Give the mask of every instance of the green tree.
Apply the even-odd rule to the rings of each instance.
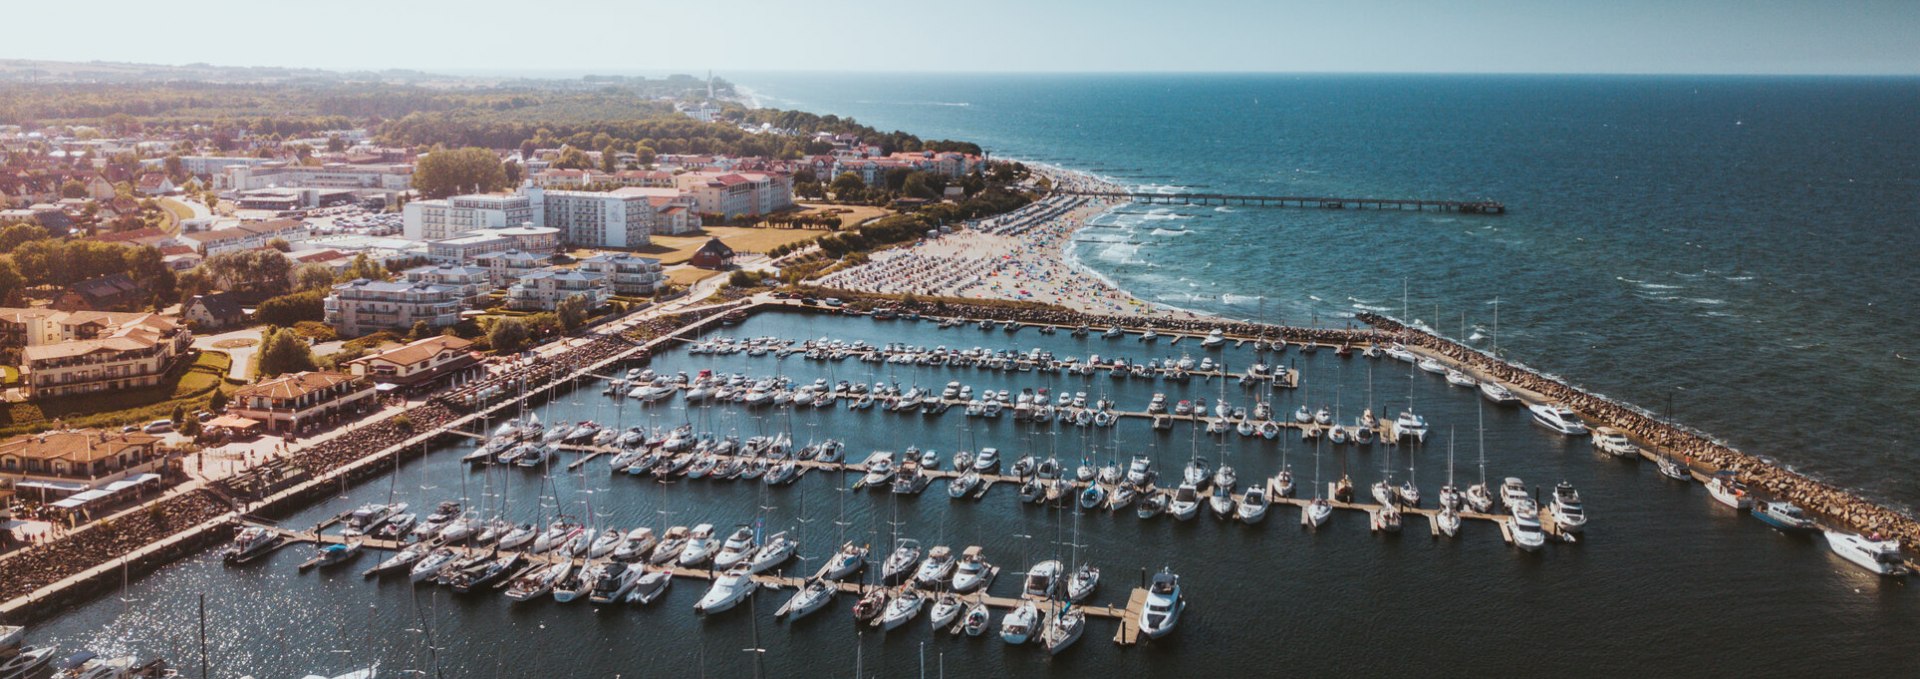
[[[493,322],[487,333],[488,342],[498,354],[509,354],[516,353],[524,348],[529,337],[527,325],[517,318],[502,318]]]
[[[327,288],[317,288],[270,298],[261,302],[255,311],[254,318],[256,322],[268,323],[277,326],[292,326],[303,321],[317,322],[324,319],[324,299],[331,290]]]
[[[562,299],[556,306],[555,314],[562,329],[569,332],[581,326],[585,322],[588,310],[586,296],[577,294]]]
[[[59,191],[62,198],[67,198],[71,199],[84,198],[88,196],[88,192],[85,184],[77,180],[69,179],[61,184]]]
[[[261,377],[271,377],[288,373],[315,370],[317,363],[306,341],[289,328],[269,326],[263,334],[262,344],[259,350],[258,368]]]
[[[294,291],[303,291],[330,288],[335,282],[335,277],[331,268],[324,264],[312,263],[298,265],[293,268],[290,274]]]
[[[550,166],[557,169],[590,169],[594,167],[591,157],[579,149],[569,146],[562,150],[559,157]]]
[[[413,325],[409,334],[409,338],[413,340],[425,339],[435,334],[430,324],[424,320],[418,320]]]
[[[276,237],[269,240],[266,244],[267,247],[282,253],[286,253],[291,252],[292,248],[291,243],[284,238]]]
[[[447,197],[470,192],[489,192],[507,188],[508,181],[501,161],[490,150],[474,147],[454,149],[437,148],[416,162],[412,186],[430,199]]]
[[[22,222],[7,225],[0,229],[0,253],[11,253],[22,244],[31,241],[49,238],[48,232],[42,227],[31,223]]]
[[[380,263],[372,260],[364,253],[360,253],[355,256],[346,270],[345,275],[348,280],[361,279],[384,281],[390,279],[390,272]]]
[[[16,304],[21,292],[24,288],[24,280],[11,260],[4,258],[0,258],[0,305],[12,306]]]
[[[329,135],[327,142],[327,151],[336,153],[347,150],[347,141],[338,135]]]
[[[617,152],[614,146],[610,144],[602,148],[600,168],[603,172],[610,174],[618,170],[617,161]]]
[[[250,250],[218,253],[204,260],[200,268],[204,269],[219,288],[229,290],[245,290],[273,295],[282,294],[289,288],[291,263],[281,252],[271,249]]]
[[[841,200],[857,200],[863,195],[866,188],[865,182],[857,175],[851,172],[843,172],[835,178],[831,184],[831,189],[836,199]]]

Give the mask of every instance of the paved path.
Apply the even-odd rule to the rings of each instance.
[[[229,374],[230,379],[246,382],[251,380],[251,358],[258,349],[262,330],[258,328],[250,328],[211,335],[199,336],[194,339],[192,346],[196,349],[225,352],[233,358]],[[250,339],[254,343],[243,347],[218,347],[215,343],[232,339]]]

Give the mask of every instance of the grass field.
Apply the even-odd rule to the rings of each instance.
[[[9,404],[0,409],[0,435],[12,435],[50,427],[56,419],[65,427],[109,427],[125,424],[136,424],[169,417],[176,404],[189,413],[206,408],[215,389],[231,393],[236,387],[225,382],[232,358],[224,352],[207,351],[201,353],[192,365],[180,367],[160,385],[92,394],[66,396]]]
[[[182,221],[194,218],[194,211],[188,206],[174,199],[168,198],[161,198],[158,202],[169,215],[169,219],[163,227],[166,232],[176,234],[180,231],[179,225]]]
[[[652,236],[652,245],[634,250],[638,254],[659,259],[663,265],[681,264],[690,260],[695,251],[710,238],[717,237],[738,252],[765,252],[777,246],[818,237],[827,233],[819,230],[750,228],[738,227],[706,227],[691,234],[679,236]]]
[[[723,272],[689,267],[666,271],[668,280],[677,285],[689,286],[701,280],[721,274]]]
[[[811,214],[830,213],[839,215],[843,221],[842,229],[852,228],[872,219],[893,214],[893,211],[883,207],[869,206],[849,206],[800,203],[805,210],[799,214]]]

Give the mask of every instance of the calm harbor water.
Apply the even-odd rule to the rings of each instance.
[[[215,676],[287,677],[378,661],[390,670],[438,668],[444,676],[751,676],[756,637],[767,676],[851,676],[857,661],[873,676],[947,676],[1130,676],[1205,671],[1245,675],[1376,672],[1617,674],[1655,666],[1674,673],[1885,675],[1911,662],[1920,612],[1907,585],[1870,576],[1833,556],[1816,540],[1784,536],[1713,504],[1701,488],[1665,480],[1648,464],[1614,460],[1534,426],[1517,410],[1484,411],[1487,474],[1544,486],[1565,478],[1581,488],[1594,518],[1585,542],[1526,554],[1503,545],[1494,526],[1470,522],[1460,540],[1431,540],[1417,520],[1403,536],[1370,536],[1362,514],[1341,512],[1318,534],[1299,529],[1297,509],[1279,508],[1260,526],[1094,512],[1078,516],[1080,553],[1106,571],[1095,601],[1121,603],[1143,570],[1170,566],[1183,577],[1191,608],[1173,637],[1131,650],[1111,646],[1112,622],[1093,622],[1077,647],[1049,660],[1040,649],[932,633],[923,618],[888,635],[855,630],[847,597],[796,625],[771,620],[787,592],[757,594],[754,605],[702,620],[690,611],[704,587],[686,580],[649,608],[541,601],[515,605],[495,593],[468,596],[357,575],[375,556],[334,572],[296,573],[309,550],[295,546],[248,567],[226,568],[213,553],[184,561],[35,628],[34,638],[105,650],[139,650],[195,662],[195,604],[205,594]],[[919,498],[844,489],[852,479],[814,473],[785,489],[740,482],[657,482],[608,473],[602,460],[575,474],[469,470],[456,460],[466,446],[451,446],[287,519],[288,525],[306,525],[366,502],[396,498],[420,507],[461,496],[500,504],[518,521],[564,512],[622,527],[765,521],[766,527],[806,532],[801,552],[815,568],[841,538],[886,544],[895,532],[927,544],[982,545],[1004,572],[991,591],[1016,592],[1022,564],[1044,557],[1072,558],[1073,512],[1018,506],[1012,488],[1001,485],[980,501],[949,501],[939,483]],[[1171,474],[1196,450],[1189,429],[1155,432],[1138,420],[1100,431],[965,418],[957,408],[940,417],[834,410],[752,410],[730,405],[687,410],[678,399],[650,408],[615,402],[585,387],[556,397],[536,409],[549,422],[589,419],[626,425],[685,422],[745,436],[791,426],[797,439],[841,437],[854,457],[913,443],[945,452],[988,445],[1073,459],[1147,451]],[[1322,449],[1322,473],[1331,479],[1344,467],[1363,485],[1387,466],[1404,479],[1409,466],[1430,498],[1446,477],[1448,433],[1459,437],[1457,475],[1476,480],[1478,398],[1404,364],[1320,354],[1285,358],[1304,373],[1299,390],[1249,390],[1229,382],[1223,392],[1238,405],[1269,394],[1281,413],[1300,405],[1337,405],[1348,418],[1372,400],[1380,409],[1412,402],[1436,427],[1427,447]],[[1169,383],[763,357],[694,355],[675,351],[655,359],[655,370],[715,371],[938,386],[955,379],[980,389],[1040,387],[1108,395],[1126,408],[1141,409],[1156,390],[1175,398],[1218,397],[1220,382]],[[1061,354],[1150,358],[1202,351],[1196,346],[936,328],[931,324],[772,313],[720,332],[731,336],[832,337],[959,347],[1042,348]],[[1314,451],[1289,435],[1275,441],[1201,437],[1198,454],[1233,463],[1248,482],[1290,463],[1305,485],[1314,475]],[[1251,361],[1250,351],[1230,348],[1212,354],[1238,367]]]

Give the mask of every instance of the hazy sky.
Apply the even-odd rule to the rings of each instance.
[[[1920,0],[1336,0],[1310,3],[1273,0],[956,0],[924,2],[893,0],[567,0],[556,2],[513,0],[204,0],[183,4],[101,0],[80,4],[24,0],[0,11],[6,25],[0,57],[361,69],[398,67],[434,70],[599,72],[741,70],[961,71],[1186,71],[1920,74]]]

